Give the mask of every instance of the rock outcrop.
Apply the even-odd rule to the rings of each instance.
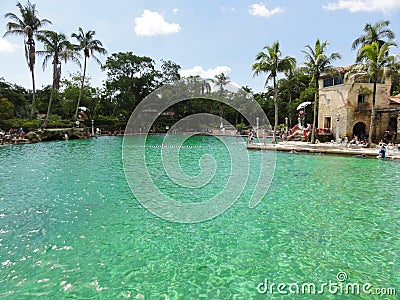
[[[25,137],[26,138],[33,142],[49,141],[60,140],[79,139],[86,138],[89,134],[88,130],[84,128],[59,128],[57,129],[40,129],[37,131],[33,131],[26,134]]]

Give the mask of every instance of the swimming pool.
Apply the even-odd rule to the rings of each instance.
[[[54,142],[0,147],[0,296],[17,299],[41,296],[54,299],[68,297],[87,298],[180,299],[267,299],[273,291],[275,297],[280,298],[277,288],[265,291],[266,283],[285,283],[287,293],[291,283],[302,284],[314,284],[317,288],[330,281],[337,283],[371,284],[373,293],[378,288],[399,288],[400,220],[400,166],[396,163],[375,160],[333,156],[276,153],[275,173],[268,193],[256,207],[249,209],[248,200],[252,187],[250,182],[236,202],[223,213],[210,220],[191,224],[171,222],[156,216],[144,208],[134,197],[125,178],[121,156],[122,137],[102,137],[97,139]],[[226,180],[226,172],[231,169],[229,162],[224,162],[226,150],[225,145],[214,137],[191,137],[180,151],[180,159],[183,170],[191,175],[199,172],[197,158],[206,153],[214,156],[219,165],[212,180],[200,189],[183,188],[169,183],[159,164],[163,136],[150,136],[147,142],[146,161],[150,173],[166,194],[182,202],[203,201],[216,193]],[[227,138],[227,142],[238,147],[245,147],[234,138]],[[326,289],[321,298],[331,298],[332,294]],[[250,157],[257,158],[258,152],[249,152]],[[361,294],[349,297],[357,299],[365,297]]]

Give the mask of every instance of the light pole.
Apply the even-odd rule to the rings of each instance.
[[[336,139],[337,143],[340,143],[339,128],[339,126],[340,114],[336,114],[336,122],[337,120],[336,127]]]
[[[94,136],[94,119],[91,120],[92,130],[92,136]]]

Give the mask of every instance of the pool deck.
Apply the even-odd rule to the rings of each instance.
[[[275,144],[268,143],[265,145],[261,143],[256,143],[247,145],[247,150],[260,150],[279,151],[297,153],[322,154],[342,155],[349,156],[353,156],[357,157],[364,156],[368,158],[376,158],[378,155],[378,148],[368,148],[357,145],[352,145],[348,144],[347,147],[345,144],[329,143],[309,144],[311,143],[287,141]],[[393,160],[400,161],[400,151],[395,147],[392,146],[386,149],[386,158],[389,160]]]

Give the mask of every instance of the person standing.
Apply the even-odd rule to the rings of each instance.
[[[265,147],[266,145],[266,131],[267,130],[263,129],[263,143]]]
[[[385,158],[386,151],[385,146],[382,142],[380,145],[379,151],[379,155],[378,158],[383,159]]]

